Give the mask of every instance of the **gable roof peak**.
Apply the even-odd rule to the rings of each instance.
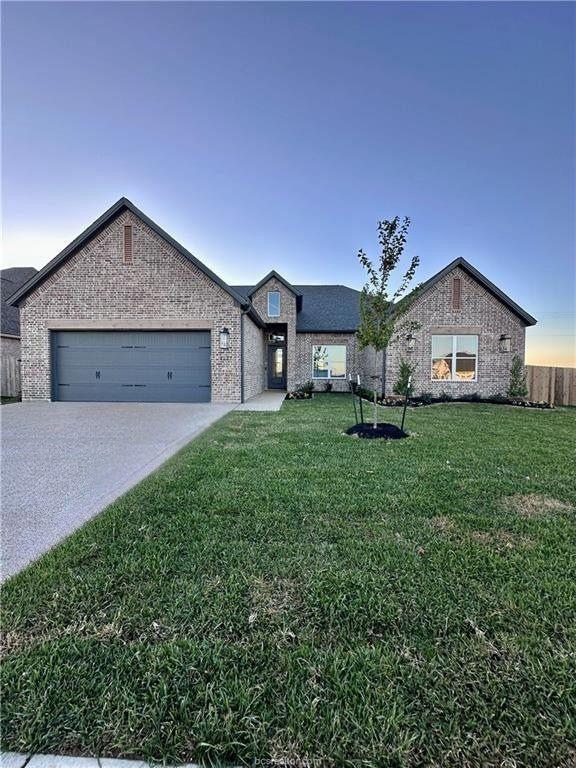
[[[8,304],[17,306],[20,301],[56,269],[81,248],[87,242],[115,219],[120,212],[125,208],[129,210],[146,225],[214,282],[224,290],[240,305],[247,308],[245,298],[240,295],[165,231],[127,198],[122,196],[77,237],[9,298]]]
[[[457,267],[459,267],[472,277],[490,293],[504,304],[528,326],[536,325],[537,320],[516,303],[478,270],[472,264],[462,257],[458,257],[451,262],[445,267],[422,284],[419,289],[420,294],[425,292]]]
[[[301,297],[301,293],[281,275],[276,270],[272,270],[251,289],[249,295],[250,297],[270,280],[275,279],[281,283],[291,292],[297,297]]]

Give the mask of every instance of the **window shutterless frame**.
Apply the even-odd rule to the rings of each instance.
[[[431,365],[430,380],[437,382],[452,382],[450,383],[474,382],[478,382],[478,357],[479,337],[474,334],[433,334],[431,338]],[[469,361],[474,361],[474,377],[457,376],[458,362]],[[458,339],[463,339],[469,337],[474,339],[474,348],[473,352],[467,353],[460,352],[461,357],[458,357]],[[434,339],[450,340],[449,350],[443,354],[434,355]],[[448,378],[440,376],[434,376],[435,364],[440,371],[442,362],[444,364],[444,368],[449,367],[450,375]]]
[[[346,378],[347,366],[347,345],[327,345],[317,344],[312,346],[312,379],[317,380],[340,379],[342,380]],[[342,373],[334,373],[333,370],[334,365],[331,359],[331,350],[341,350],[343,354],[343,361],[336,361],[336,364],[343,362],[344,368]],[[319,369],[317,365],[317,350],[325,349],[326,363],[326,375],[318,375],[314,372]]]
[[[279,317],[281,312],[280,311],[281,299],[279,291],[269,291],[267,294],[267,313],[269,317]]]

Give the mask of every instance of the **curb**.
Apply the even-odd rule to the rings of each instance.
[[[162,763],[151,763],[139,760],[99,757],[80,757],[64,755],[42,754],[30,754],[7,752],[1,752],[0,757],[0,768],[155,768]],[[203,768],[195,763],[187,763],[179,766],[164,766],[164,768]]]

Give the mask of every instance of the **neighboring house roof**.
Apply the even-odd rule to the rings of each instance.
[[[536,324],[537,320],[524,310],[479,271],[463,258],[459,257],[451,262],[445,267],[422,284],[416,290],[421,294],[432,288],[435,284],[454,269],[459,267],[480,283],[489,292],[503,303],[527,325],[531,326]]]
[[[10,299],[9,304],[17,305],[20,301],[40,284],[56,269],[81,248],[93,237],[125,210],[129,210],[141,220],[195,266],[229,294],[237,302],[246,310],[259,325],[263,324],[261,318],[246,299],[238,294],[220,278],[140,210],[128,198],[122,197],[35,275]]]
[[[1,333],[14,336],[20,336],[20,329],[19,310],[17,306],[12,306],[7,303],[8,299],[24,284],[37,273],[37,269],[30,267],[14,267],[0,270],[1,304]]]
[[[293,285],[292,288],[296,295],[301,297],[301,308],[297,315],[296,331],[301,332],[355,332],[358,327],[360,318],[359,305],[360,292],[344,285]],[[237,292],[247,297],[253,294],[256,289],[252,286],[232,286]],[[259,284],[265,284],[266,279]]]

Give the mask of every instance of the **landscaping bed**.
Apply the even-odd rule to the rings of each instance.
[[[453,397],[448,392],[435,396],[431,393],[422,393],[418,395],[413,395],[408,400],[408,406],[417,407],[455,402],[513,406],[526,408],[545,409],[554,409],[551,405],[544,401],[533,401],[523,398],[512,398],[501,395],[495,395],[486,399],[475,393]],[[387,397],[377,396],[377,403],[382,406],[393,407],[404,406],[405,396],[393,396]],[[357,392],[363,399],[373,403],[373,391],[359,386]]]
[[[347,429],[346,434],[353,435],[366,439],[401,439],[407,437],[407,433],[403,431],[394,424],[378,422],[375,427],[373,423],[359,423]]]
[[[556,409],[548,413],[482,404],[417,409],[409,415],[410,440],[354,440],[344,433],[352,421],[350,397],[319,394],[307,402],[286,402],[279,413],[232,412],[72,537],[11,581],[3,588],[2,747],[6,750],[137,757],[169,762],[203,761],[250,765],[270,759],[291,766],[570,766],[576,743],[574,665],[576,642],[575,409]]]

